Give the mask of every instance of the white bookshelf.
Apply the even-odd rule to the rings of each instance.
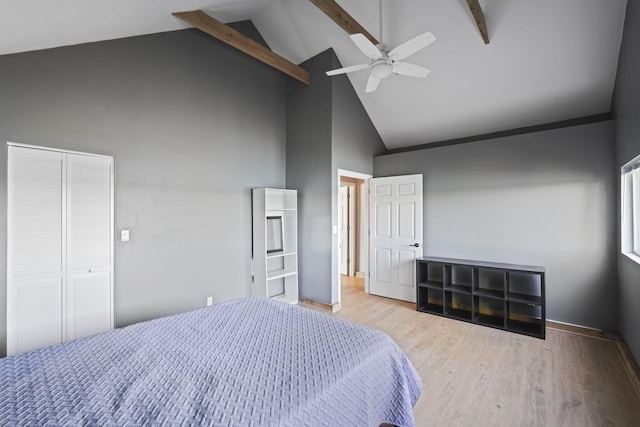
[[[297,190],[257,188],[252,190],[253,246],[253,276],[252,295],[257,296],[263,296],[282,299],[293,304],[298,303],[298,266],[297,243]]]

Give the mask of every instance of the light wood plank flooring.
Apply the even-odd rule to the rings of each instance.
[[[546,341],[539,339],[417,312],[414,304],[364,294],[362,279],[344,277],[342,289],[342,307],[337,316],[382,330],[391,336],[406,353],[422,379],[424,389],[414,409],[417,426],[640,426],[640,400],[625,370],[615,345],[612,341],[548,329]]]

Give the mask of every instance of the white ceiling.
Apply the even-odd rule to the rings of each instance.
[[[383,42],[392,47],[426,31],[432,31],[437,41],[406,60],[433,70],[426,79],[393,76],[383,81],[375,93],[364,94],[367,71],[349,74],[352,84],[388,149],[460,138],[605,113],[610,111],[627,0],[480,0],[486,19],[491,43],[485,46],[464,0],[383,0]],[[203,9],[224,22],[251,19],[272,49],[293,62],[299,63],[333,46],[344,67],[367,62],[343,30],[306,0],[0,0],[0,55],[186,28],[171,12]],[[339,4],[375,36],[379,38],[379,0],[338,0]]]

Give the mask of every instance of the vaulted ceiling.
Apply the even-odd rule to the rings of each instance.
[[[434,43],[409,58],[410,62],[430,69],[431,73],[424,79],[396,76],[385,79],[374,93],[365,93],[367,70],[347,75],[387,147],[392,149],[460,138],[572,119],[609,112],[615,80],[627,0],[480,0],[487,24],[490,44],[484,43],[465,0],[382,0],[382,36],[380,32],[379,0],[338,0],[339,4],[376,37],[392,47],[428,30],[438,38]],[[2,0],[0,7],[0,55],[187,28],[188,24],[173,16],[172,12],[201,9],[223,22],[251,19],[273,51],[297,64],[332,46],[344,66],[368,62],[343,30],[307,0],[57,0]]]

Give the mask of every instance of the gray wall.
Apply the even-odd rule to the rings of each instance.
[[[283,75],[195,30],[186,30],[12,55],[0,56],[0,144],[9,141],[110,155],[116,159],[115,227],[131,229],[131,243],[115,242],[115,312],[117,326],[203,306],[210,294],[216,302],[250,294],[251,220],[250,188],[266,186],[283,187],[285,182],[286,83]],[[6,309],[6,225],[0,227],[0,353],[5,355]],[[2,224],[6,224],[6,147],[0,150],[0,197]],[[252,25],[244,23],[237,28],[256,33]]]
[[[339,220],[339,186],[338,169],[370,175],[373,175],[373,157],[387,152],[386,148],[346,75],[339,75],[331,78],[333,83],[332,140],[332,170],[331,179],[332,225],[338,228]],[[339,282],[339,243],[337,234],[332,234],[332,267],[331,300],[332,304],[338,302],[340,289]],[[335,53],[331,49],[332,65],[331,69],[342,67]],[[375,96],[375,94],[368,94],[364,96]]]
[[[331,65],[330,56],[320,54],[299,65],[311,73],[311,83],[306,86],[294,81],[287,81],[287,103],[286,188],[298,190],[298,230],[299,296],[326,303],[330,303],[331,245],[331,112],[332,106],[331,81],[324,73]]]
[[[614,171],[614,124],[609,121],[469,143],[381,156],[374,159],[375,177],[381,176],[422,173],[424,177],[424,229],[425,255],[545,266],[547,274],[547,317],[554,320],[609,330],[617,330],[616,242],[615,229],[617,218],[615,189],[618,176]]]
[[[640,74],[640,56],[637,51],[640,47],[640,4],[636,1],[628,1],[622,45],[619,60],[617,77],[612,105],[612,111],[616,120],[617,162],[615,172],[617,176],[620,172],[620,167],[635,157],[640,154],[640,86],[637,79]],[[618,256],[620,305],[619,304],[619,324],[620,332],[633,353],[636,360],[640,360],[640,311],[637,306],[640,302],[640,265],[620,253],[619,245],[615,248]],[[616,234],[619,239],[620,230]],[[620,205],[620,199],[616,205]]]
[[[299,264],[300,296],[331,305],[338,302],[338,249],[337,236],[332,233],[332,226],[338,222],[338,187],[337,172],[339,168],[371,175],[373,168],[373,156],[387,151],[346,76],[328,77],[324,72],[341,66],[333,50],[329,49],[304,62],[301,66],[311,72],[311,85],[303,86],[293,80],[287,83],[287,168],[286,187],[299,190],[298,210],[299,218]]]
[[[332,162],[334,169],[343,169],[368,174],[373,174],[373,156],[386,154],[387,150],[349,80],[346,75],[331,76],[333,101],[332,120]],[[337,68],[342,67],[333,50],[329,50],[332,61],[331,68]],[[368,94],[364,96],[375,96],[375,94]]]

